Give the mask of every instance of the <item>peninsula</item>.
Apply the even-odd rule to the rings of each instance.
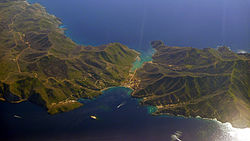
[[[152,114],[159,115],[163,114],[170,115],[179,115],[187,117],[192,117],[215,118],[223,122],[230,122],[235,127],[250,127],[250,53],[239,54],[232,52],[229,48],[225,47],[197,49],[190,47],[171,47],[166,45],[161,41],[153,41],[151,45],[156,51],[151,62],[147,62],[140,68],[135,71],[130,71],[133,66],[133,62],[138,59],[139,53],[119,43],[111,43],[95,47],[89,46],[79,45],[64,35],[64,29],[60,28],[61,22],[56,16],[47,13],[44,7],[38,4],[30,4],[23,0],[1,0],[0,7],[0,100],[12,103],[18,103],[24,101],[29,101],[45,108],[51,114],[69,111],[84,105],[77,100],[80,98],[88,98],[90,99],[102,94],[102,90],[116,86],[123,86],[128,87],[134,90],[132,94],[133,97],[141,98],[141,105],[147,105],[156,106],[158,110]],[[92,119],[97,118],[93,116]]]
[[[139,53],[119,43],[112,43],[96,47],[79,45],[74,42],[63,34],[64,30],[58,27],[62,24],[58,18],[47,13],[44,7],[38,4],[30,4],[23,0],[5,0],[0,2],[0,79],[0,100],[14,103],[18,103],[24,101],[29,101],[44,107],[51,114],[68,111],[83,106],[77,100],[80,98],[92,98],[101,94],[103,89],[114,86],[120,86],[122,82],[126,79],[130,72],[132,65]]]
[[[233,53],[228,47],[219,47],[216,49],[209,48],[199,49],[188,47],[173,47],[165,45],[162,41],[152,41],[152,47],[157,51],[153,56],[153,61],[145,63],[136,73],[130,86],[135,90],[132,95],[138,98],[142,98],[141,104],[155,106],[159,109],[153,114],[158,115],[162,114],[175,115],[181,115],[187,117],[194,117],[199,116],[205,118],[215,118],[223,122],[230,122],[235,127],[250,127],[250,53],[240,54]]]

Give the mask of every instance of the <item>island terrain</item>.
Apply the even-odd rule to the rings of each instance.
[[[146,105],[157,106],[157,111],[153,114],[158,115],[162,114],[175,115],[181,115],[187,117],[195,117],[199,116],[205,118],[215,118],[223,122],[229,122],[236,127],[250,127],[250,53],[240,54],[234,53],[227,47],[219,47],[215,49],[210,48],[198,49],[190,47],[173,47],[165,45],[162,41],[153,41],[152,46],[156,51],[153,57],[153,61],[145,63],[142,68],[138,69],[134,77],[129,86],[135,90],[132,95],[138,98],[142,98],[141,104]]]
[[[215,49],[210,48],[198,49],[190,47],[171,47],[166,45],[161,41],[153,41],[151,45],[156,51],[151,62],[144,63],[142,67],[134,71],[131,71],[134,61],[138,59],[139,53],[119,43],[111,43],[94,47],[90,46],[79,45],[64,35],[64,29],[60,27],[61,23],[60,19],[46,12],[45,8],[38,4],[30,4],[23,0],[1,0],[0,7],[0,100],[12,103],[19,103],[25,101],[29,101],[45,108],[51,114],[69,111],[84,105],[78,101],[81,98],[92,99],[103,93],[101,91],[110,87],[121,86],[128,87],[134,90],[132,96],[137,98],[141,98],[141,104],[153,106],[157,107],[157,111],[152,114],[157,115],[161,114],[190,117],[215,118],[223,122],[230,122],[235,127],[250,127],[250,53],[239,54],[233,52],[227,47],[219,47]]]
[[[115,86],[120,86],[123,81],[125,81],[130,72],[132,65],[139,53],[119,43],[112,43],[95,47],[78,45],[69,38],[64,35],[63,29],[58,27],[62,24],[58,18],[47,13],[44,7],[38,4],[30,4],[23,0],[5,0],[0,2],[0,79],[0,99],[7,102],[18,103],[24,101],[28,101],[42,106],[46,108],[50,114],[68,111],[76,108],[82,106],[82,103],[76,101],[80,98],[93,98],[101,94],[103,89]]]

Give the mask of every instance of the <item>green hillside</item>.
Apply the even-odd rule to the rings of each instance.
[[[38,4],[29,5],[26,1],[20,0],[6,0],[0,2],[0,90],[0,100],[15,103],[27,100],[44,107],[52,114],[71,110],[83,105],[76,100],[79,98],[92,98],[101,94],[101,90],[113,86],[119,86],[126,79],[138,53],[119,43],[112,43],[96,47],[88,46],[82,46],[78,45],[68,38],[63,34],[64,30],[58,27],[61,23],[59,19],[52,15],[48,14],[44,8]]]
[[[164,45],[164,43],[160,41],[153,41],[152,46],[157,50],[153,57],[153,61],[144,64],[142,68],[138,70],[134,79],[137,85],[131,85],[135,90],[132,96],[136,97],[143,98],[141,103],[145,105],[150,105],[157,106],[158,110],[153,114],[164,114],[190,116],[194,117],[199,116],[207,118],[216,118],[221,121],[231,123],[236,127],[250,127],[250,59],[249,54],[236,54],[226,47],[220,47],[216,49],[207,48],[202,50],[189,47],[172,47]]]

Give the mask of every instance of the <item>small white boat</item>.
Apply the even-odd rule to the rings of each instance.
[[[17,118],[21,119],[23,117],[16,115],[14,115],[14,118]]]
[[[125,102],[123,102],[117,106],[118,110],[121,106],[123,106],[127,103]]]
[[[89,117],[93,119],[96,120],[97,120],[97,117],[93,115]]]

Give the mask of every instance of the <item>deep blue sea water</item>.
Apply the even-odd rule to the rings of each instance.
[[[49,13],[54,14],[62,20],[63,24],[62,26],[67,28],[66,35],[78,43],[86,45],[98,45],[113,42],[120,42],[132,48],[142,52],[142,62],[151,60],[152,49],[149,43],[153,40],[164,40],[168,45],[179,46],[190,46],[199,48],[210,47],[215,47],[218,45],[229,45],[234,51],[243,50],[249,51],[250,43],[250,0],[101,0],[28,0],[31,2],[38,2],[47,8]],[[179,134],[182,141],[234,141],[239,137],[231,138],[232,133],[238,136],[239,129],[234,129],[227,125],[210,120],[190,118],[163,116],[153,116],[149,113],[155,108],[139,105],[138,100],[130,97],[131,90],[126,88],[116,87],[104,91],[104,94],[93,100],[79,100],[86,105],[73,111],[51,116],[47,114],[44,109],[29,102],[23,102],[19,104],[0,103],[0,110],[1,130],[0,135],[5,135],[1,139],[24,141],[33,140],[37,141],[52,140],[60,140],[108,141],[174,141]],[[94,120],[89,117],[94,114],[99,120]],[[134,66],[139,67],[141,62],[136,62]],[[121,103],[122,107],[118,107]],[[15,115],[22,118],[15,117]]]
[[[0,139],[5,139],[17,141],[27,141],[31,140],[38,141],[53,141],[57,140],[62,141],[138,141],[172,141],[176,132],[180,132],[181,136],[178,138],[184,141],[230,141],[231,138],[228,132],[222,128],[222,125],[214,121],[200,119],[165,116],[153,116],[149,114],[151,107],[148,107],[139,105],[138,100],[130,96],[131,90],[127,88],[117,87],[104,91],[104,94],[92,101],[86,100],[80,100],[86,105],[73,111],[51,116],[47,114],[44,109],[28,102],[23,102],[19,104],[13,104],[0,102],[1,125],[0,127],[1,131],[0,135],[2,134],[6,135]],[[91,115],[97,116],[97,120],[91,119]],[[14,115],[20,116],[21,118],[14,117]],[[119,107],[120,103],[123,105]]]
[[[167,44],[173,46],[190,46],[198,48],[202,48],[209,47],[216,48],[217,46],[224,45],[230,46],[232,50],[237,51],[241,49],[250,52],[250,0],[28,0],[34,2],[38,2],[44,6],[45,6],[48,12],[53,14],[60,18],[67,29],[66,34],[75,41],[81,44],[99,45],[101,44],[113,42],[120,42],[131,48],[142,51],[150,50],[150,41],[155,40],[163,40]]]

